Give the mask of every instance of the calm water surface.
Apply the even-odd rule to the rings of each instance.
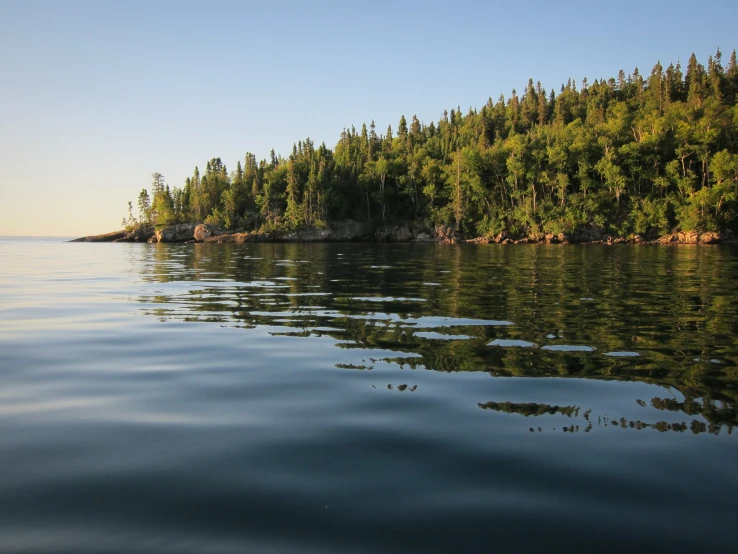
[[[738,539],[738,291],[738,250],[728,247],[345,245],[192,245],[66,244],[57,239],[5,239],[0,239],[0,547],[2,553],[281,553],[734,551]]]

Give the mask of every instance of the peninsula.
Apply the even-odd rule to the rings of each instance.
[[[570,79],[556,92],[531,79],[522,92],[489,100],[479,109],[444,111],[439,121],[428,124],[402,116],[397,127],[378,133],[373,122],[343,130],[333,150],[308,138],[298,141],[287,157],[274,153],[259,162],[251,152],[229,172],[220,157],[210,159],[202,172],[197,166],[181,188],[168,186],[162,174],[154,172],[151,190],[143,189],[123,220],[124,230],[79,241],[217,242],[366,240],[379,241],[437,240],[447,242],[663,242],[714,243],[730,239],[738,229],[738,68],[734,49],[725,68],[720,49],[703,66],[692,54],[686,66],[656,63],[649,75],[621,70],[616,77],[576,83]]]

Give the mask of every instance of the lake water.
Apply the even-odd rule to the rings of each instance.
[[[271,244],[229,245],[68,244],[56,239],[2,239],[0,245],[0,551],[4,553],[288,553],[733,551],[738,537],[738,249],[726,247]]]

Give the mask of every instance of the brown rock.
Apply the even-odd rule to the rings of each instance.
[[[127,233],[125,237],[114,242],[146,242],[155,234],[155,230],[153,226],[141,226]]]
[[[682,232],[678,234],[679,242],[686,244],[697,244],[699,241],[699,234],[695,231],[688,231],[686,232]]]
[[[699,243],[704,244],[716,244],[721,242],[722,238],[720,234],[715,232],[705,232],[699,236]]]
[[[195,227],[193,234],[194,240],[201,242],[205,239],[209,237],[216,236],[224,234],[221,228],[216,225],[210,224],[200,224]]]
[[[232,234],[223,235],[204,237],[201,242],[208,243],[230,243],[234,242]]]
[[[164,229],[157,230],[153,238],[153,242],[150,238],[149,242],[169,243],[184,242],[194,239],[194,232],[196,225],[193,223],[184,223],[163,228]]]
[[[675,234],[669,234],[661,237],[655,241],[658,244],[666,244],[679,242],[679,238],[678,234],[674,233]]]
[[[233,233],[207,237],[202,241],[206,243],[234,243],[239,244],[247,242],[254,242],[256,239],[256,235],[248,233]]]
[[[434,234],[437,240],[443,243],[450,244],[454,244],[460,241],[460,236],[456,230],[449,226],[441,225],[437,225],[434,229]]]

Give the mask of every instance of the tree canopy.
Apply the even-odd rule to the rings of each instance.
[[[738,67],[734,50],[725,68],[719,49],[703,67],[692,54],[684,72],[681,64],[655,65],[647,76],[635,68],[628,76],[621,70],[616,78],[583,80],[579,86],[570,79],[556,92],[531,79],[520,96],[516,91],[463,113],[459,106],[428,124],[401,116],[395,133],[390,125],[385,134],[377,134],[374,122],[343,130],[333,150],[308,138],[298,141],[287,158],[272,151],[268,160],[259,160],[249,152],[230,173],[220,158],[211,158],[202,174],[197,166],[181,188],[170,188],[160,173],[154,173],[151,193],[143,189],[138,199],[139,219],[129,211],[128,224],[142,223],[160,225],[189,221],[206,221],[231,229],[292,229],[304,226],[323,226],[332,221],[352,219],[380,224],[416,220],[451,226],[466,236],[491,235],[501,232],[534,234],[563,232],[584,225],[598,225],[621,237],[631,233],[663,234],[671,230],[736,230],[738,223]]]

